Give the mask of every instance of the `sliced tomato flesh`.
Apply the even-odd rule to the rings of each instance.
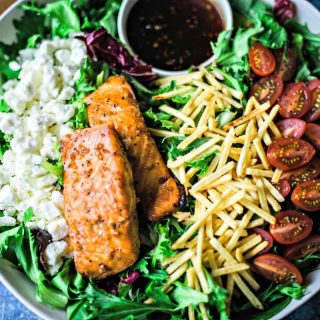
[[[286,282],[294,281],[300,284],[304,281],[301,274],[297,267],[289,261],[285,259],[278,255],[270,253],[266,253],[268,254],[261,255],[255,258],[253,262],[253,270],[269,281],[276,283],[283,284],[288,283]]]
[[[300,119],[294,118],[289,118],[280,121],[277,124],[278,129],[280,130],[283,138],[295,138],[300,139],[303,135],[305,133],[306,127],[306,122]]]
[[[320,119],[320,86],[312,91],[312,103],[310,108],[304,117],[304,119],[308,122],[314,122]]]
[[[281,180],[287,181],[292,188],[299,184],[303,182],[312,180],[317,178],[320,174],[320,159],[319,159],[315,157],[312,161],[305,166],[294,170],[284,172],[281,176]]]
[[[297,83],[289,84],[286,88],[284,92],[279,101],[280,108],[279,113],[285,118],[300,118],[306,114],[310,107],[312,103],[312,98],[311,94],[309,90],[303,82]]]
[[[320,125],[312,123],[308,123],[306,126],[305,137],[319,152],[320,150]]]
[[[276,215],[276,222],[274,225],[270,225],[270,232],[275,241],[281,244],[286,245],[294,244],[303,240],[311,234],[313,226],[313,221],[310,217],[303,213],[293,210],[289,210],[281,212]]]
[[[276,189],[280,192],[283,197],[287,197],[291,191],[291,187],[288,181],[284,179],[280,179],[277,183],[272,183]]]
[[[314,180],[303,182],[297,185],[293,191],[291,197],[291,199],[295,206],[305,211],[310,212],[316,212],[320,210],[320,179],[315,179],[317,180]]]
[[[290,246],[285,250],[283,255],[285,259],[292,260],[300,259],[310,254],[315,253],[320,251],[320,235],[312,235],[308,237],[308,238],[301,242]]]
[[[253,96],[261,103],[271,102],[270,103],[272,107],[277,101],[280,97],[283,91],[283,82],[282,80],[279,76],[275,75],[271,75],[273,76],[266,77],[259,80],[253,87],[251,91],[250,96]]]
[[[272,74],[275,69],[276,65],[276,61],[274,56],[272,52],[266,47],[257,41],[251,48],[249,54],[249,60],[250,66],[254,72],[258,75],[263,77]]]
[[[286,171],[295,169],[303,166],[310,162],[316,152],[312,145],[304,140],[292,138],[283,138],[274,141],[267,149],[267,157],[271,165],[275,167]]]

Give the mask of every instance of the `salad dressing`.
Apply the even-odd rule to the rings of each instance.
[[[129,15],[127,25],[127,30],[128,40],[134,52],[145,62],[151,64],[155,67],[166,70],[177,71],[186,69],[193,65],[199,65],[208,59],[212,56],[211,41],[216,41],[218,35],[224,28],[224,24],[221,16],[217,9],[210,0],[139,0],[135,5]]]

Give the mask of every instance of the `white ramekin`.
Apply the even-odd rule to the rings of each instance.
[[[131,10],[138,0],[124,0],[121,6],[118,17],[118,31],[121,42],[125,44],[133,53],[134,51],[130,45],[128,40],[126,28],[129,15]],[[233,28],[233,19],[232,10],[230,4],[228,0],[211,0],[215,6],[218,10],[224,22],[225,30]],[[157,68],[153,68],[154,72],[161,76],[172,76],[184,74],[188,72],[187,70],[177,71],[171,71]],[[214,60],[214,56],[213,56],[201,64],[203,66],[207,66],[211,64]]]

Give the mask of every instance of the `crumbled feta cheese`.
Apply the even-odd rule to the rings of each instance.
[[[62,65],[67,64],[69,64],[70,60],[70,50],[64,49],[60,49],[55,52],[55,57],[58,62]]]
[[[75,93],[74,87],[75,81],[80,77],[80,70],[86,56],[86,49],[84,44],[76,39],[54,39],[52,40],[45,40],[35,49],[25,49],[20,51],[16,61],[10,62],[10,67],[14,70],[20,70],[19,79],[6,82],[2,87],[4,91],[3,97],[13,112],[9,113],[0,113],[0,130],[7,134],[13,135],[10,145],[12,149],[5,152],[0,167],[0,208],[5,216],[0,218],[0,225],[14,225],[22,220],[26,209],[32,208],[34,213],[31,221],[26,224],[31,228],[41,228],[51,233],[54,240],[61,240],[68,236],[68,227],[63,214],[64,206],[63,197],[57,185],[57,177],[47,172],[41,165],[46,161],[56,161],[59,156],[56,146],[64,135],[73,131],[67,123],[74,116],[76,109],[70,102]],[[67,243],[63,241],[57,241],[50,244],[46,251],[46,256],[52,275],[58,270],[62,263],[62,257],[67,254]]]
[[[20,100],[18,96],[16,95],[14,90],[8,90],[10,91],[6,91],[4,95],[4,99],[11,109],[19,115],[22,115],[24,112],[26,108],[26,103]]]
[[[0,130],[5,133],[8,134],[13,134],[15,130],[19,127],[20,123],[20,121],[18,117],[15,113],[0,113]]]
[[[37,141],[31,137],[26,135],[14,135],[14,136],[10,143],[11,147],[12,150],[18,155],[19,155],[26,152],[31,152],[36,150],[38,146]]]
[[[43,146],[40,151],[41,156],[45,158],[47,158],[51,160],[57,160],[59,157],[59,153],[57,150],[56,146],[58,142],[57,138],[52,135],[51,133],[47,133],[44,137],[43,142]]]
[[[15,193],[14,192],[10,185],[5,185],[1,188],[0,193],[0,210],[4,210],[9,207],[13,207],[15,205],[16,201]]]
[[[51,221],[55,219],[56,218],[61,216],[61,212],[52,202],[48,201],[49,202],[44,202],[40,204],[40,208],[39,208],[41,212],[41,216],[49,221]]]
[[[1,226],[6,226],[10,227],[11,226],[15,226],[16,224],[16,219],[12,217],[8,216],[2,216],[4,217],[0,217],[0,226],[3,227]]]
[[[18,81],[16,80],[10,80],[8,81],[2,85],[2,89],[5,91],[9,91],[10,90],[15,89],[18,83]]]
[[[57,272],[62,265],[63,261],[62,258],[67,252],[67,243],[64,241],[56,241],[49,244],[44,252],[44,257],[46,261],[49,266],[49,272],[52,276],[53,275]]]
[[[53,240],[60,240],[64,238],[68,235],[68,227],[65,219],[61,217],[53,220],[48,224],[47,228],[48,232],[52,235]]]
[[[47,187],[48,187],[54,184],[58,181],[57,177],[51,174],[48,174],[48,175],[40,177],[41,178],[36,179],[36,186],[40,189]]]
[[[56,123],[64,123],[71,119],[74,116],[75,112],[75,106],[71,104],[62,104],[58,102],[54,101],[50,101],[43,109],[43,110],[54,117]]]
[[[52,192],[51,199],[54,204],[59,208],[62,210],[63,210],[64,206],[64,200],[63,196],[61,192],[55,190],[55,191]]]
[[[72,87],[66,86],[68,87],[63,88],[58,97],[58,100],[61,101],[68,101],[74,96],[75,92],[75,91]]]

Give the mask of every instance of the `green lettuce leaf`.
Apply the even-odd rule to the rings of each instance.
[[[179,284],[174,290],[172,294],[174,300],[176,301],[180,308],[185,308],[191,305],[195,306],[201,303],[208,303],[209,299],[208,295],[196,290],[191,289],[185,285]]]
[[[34,1],[31,5],[27,4],[23,4],[22,7],[24,10],[34,12],[50,19],[45,21],[47,22],[46,27],[51,27],[51,33],[52,37],[56,36],[64,38],[68,37],[72,33],[76,33],[81,31],[81,26],[79,17],[77,13],[74,8],[71,0],[60,0],[49,3],[42,7],[38,7]],[[50,25],[47,24],[50,23]]]
[[[148,111],[144,112],[144,114],[147,118],[152,119],[155,123],[156,127],[163,129],[167,129],[171,130],[176,131],[180,128],[179,127],[175,122],[168,120],[172,118],[172,116],[166,113],[162,112],[154,112],[152,108],[151,107]]]
[[[80,75],[79,79],[75,82],[75,88],[76,92],[74,96],[70,102],[76,106],[76,113],[72,119],[70,119],[68,123],[73,130],[89,127],[89,124],[87,114],[87,105],[83,101],[84,97],[88,95],[92,92],[97,89],[96,80],[97,82],[97,74],[101,73],[101,69],[99,73],[94,69],[93,63],[87,58],[84,62],[80,70]]]
[[[159,223],[155,225],[155,228],[159,236],[159,239],[157,244],[152,254],[152,266],[155,267],[157,263],[158,262],[162,262],[167,258],[172,256],[176,254],[171,248],[172,244],[172,240],[170,238],[170,220],[168,219],[163,223]]]
[[[187,166],[192,168],[196,168],[200,169],[198,176],[201,177],[205,174],[210,164],[215,157],[219,152],[220,151],[214,150],[206,154],[202,157],[191,162],[187,162],[186,164]]]
[[[19,267],[36,286],[36,296],[38,301],[54,308],[65,308],[68,302],[68,298],[60,291],[53,288],[49,281],[41,270],[39,265],[38,250],[35,238],[30,229],[22,224],[19,226],[0,233],[0,258],[4,258],[15,264],[17,264]]]

